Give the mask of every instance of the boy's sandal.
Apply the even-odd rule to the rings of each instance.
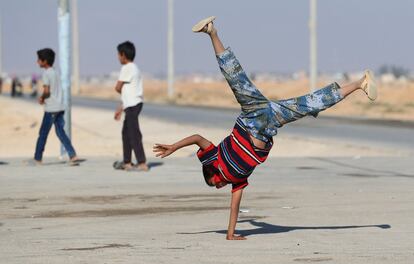
[[[115,161],[113,164],[113,168],[116,170],[134,171],[149,171],[149,167],[143,168],[136,165],[134,165],[126,167],[124,162],[122,161]]]
[[[124,170],[124,162],[120,161],[115,161],[113,164],[113,168],[116,170]]]
[[[123,170],[130,172],[139,172],[146,171],[146,170],[139,168],[135,166],[131,166],[133,167],[126,168]]]
[[[362,82],[361,87],[363,90],[367,95],[370,100],[374,101],[377,97],[377,87],[372,73],[370,70],[366,70],[365,73],[364,77],[364,81]]]
[[[80,166],[80,163],[76,163],[76,162],[69,161],[68,164],[68,165],[72,167],[76,166]]]
[[[69,160],[68,162],[69,166],[79,166],[80,164],[81,163],[86,161],[86,159],[82,159],[78,158],[74,160]]]
[[[29,160],[24,160],[23,163],[24,165],[29,166],[39,166],[43,165],[41,161],[38,161],[34,159],[27,159]]]
[[[142,171],[144,172],[149,171],[149,167],[148,166],[146,167],[142,167],[137,165],[133,165],[133,166],[126,168],[124,168],[124,170],[129,171],[142,172]]]
[[[206,18],[200,21],[192,27],[192,31],[195,32],[202,32],[211,33],[213,27],[211,22],[215,20],[216,17],[215,16],[211,16],[211,17]],[[207,26],[207,29],[204,28]]]
[[[136,166],[139,170],[144,171],[149,171],[150,169],[150,168],[146,163],[145,166],[139,165]]]

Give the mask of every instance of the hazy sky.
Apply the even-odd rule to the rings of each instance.
[[[284,73],[299,70],[307,70],[309,62],[309,34],[308,30],[309,8],[309,0],[211,0],[207,1],[187,0],[175,0],[175,61],[177,73],[200,72],[217,72],[217,67],[210,43],[206,36],[190,32],[192,25],[200,19],[212,15],[218,16],[216,25],[225,44],[232,47],[247,71],[264,71]],[[414,45],[414,0],[318,0],[318,34],[319,70],[331,72],[342,71],[352,71],[367,68],[377,69],[381,64],[393,64],[414,70],[414,57],[412,52]],[[137,52],[136,62],[143,71],[155,74],[165,73],[167,61],[166,31],[167,27],[167,0],[78,0],[79,16],[81,74],[100,74],[118,70],[119,66],[116,55],[116,44],[126,40],[131,40],[136,44]],[[51,47],[57,50],[57,0],[0,0],[0,14],[2,18],[3,34],[3,70],[12,73],[23,73],[38,72],[35,53],[38,48]]]

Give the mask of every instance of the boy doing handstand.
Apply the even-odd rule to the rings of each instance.
[[[243,236],[235,235],[235,231],[243,190],[248,184],[247,180],[257,165],[265,161],[273,145],[273,138],[279,128],[288,123],[309,115],[316,117],[318,113],[334,105],[356,90],[362,89],[372,101],[376,99],[376,88],[369,70],[365,73],[364,77],[357,81],[343,86],[334,83],[307,95],[285,100],[271,101],[264,97],[249,79],[230,48],[225,49],[213,24],[214,17],[210,17],[201,21],[193,27],[193,32],[204,32],[210,36],[220,69],[227,81],[241,107],[241,113],[237,119],[231,134],[227,137],[217,146],[200,135],[193,135],[183,139],[171,145],[163,144],[155,144],[153,151],[155,152],[157,157],[166,157],[183,147],[195,144],[200,148],[196,153],[201,162],[203,174],[207,185],[217,188],[221,188],[228,184],[232,184],[232,193],[229,222],[226,239],[231,240],[245,240]]]

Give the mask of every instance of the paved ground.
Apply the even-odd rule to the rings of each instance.
[[[260,167],[251,178],[242,202],[242,208],[249,211],[240,215],[239,232],[247,236],[248,241],[226,241],[224,234],[228,219],[229,189],[221,190],[209,189],[203,182],[198,163],[195,157],[153,160],[153,169],[148,173],[129,173],[111,170],[111,160],[91,157],[79,167],[72,167],[49,160],[49,164],[39,167],[24,167],[19,159],[1,160],[6,163],[0,167],[0,263],[207,263],[381,263],[413,263],[414,259],[414,191],[414,157],[398,158],[334,158],[283,158],[271,159]]]

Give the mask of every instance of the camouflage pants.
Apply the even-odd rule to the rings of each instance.
[[[281,127],[285,124],[299,119],[308,115],[317,116],[319,112],[324,110],[332,106],[342,100],[343,98],[339,91],[340,87],[337,83],[333,83],[312,93],[298,97],[284,100],[272,101],[268,100],[255,86],[249,79],[231,49],[227,48],[225,51],[217,56],[218,63],[222,73],[226,79],[241,107],[241,113],[239,117],[253,137],[263,141],[268,142],[271,138],[277,134],[277,129]]]

